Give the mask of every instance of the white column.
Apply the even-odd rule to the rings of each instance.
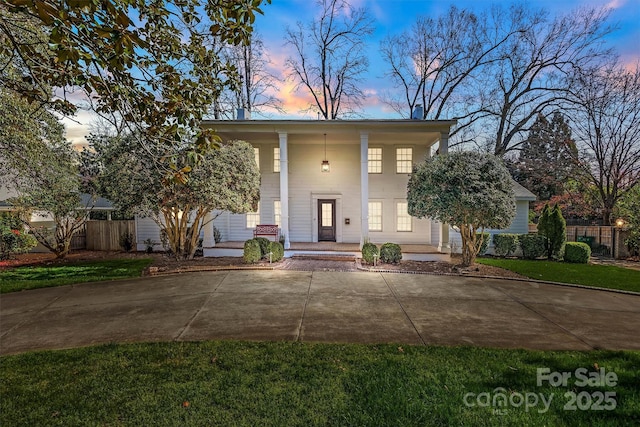
[[[448,145],[449,133],[442,132],[440,136],[439,147],[439,153],[442,154],[447,154],[448,152]]]
[[[449,224],[445,223],[442,223],[439,232],[439,236],[438,251],[444,253],[449,253],[451,250],[450,245]],[[442,132],[440,136],[439,147],[439,151],[440,155],[448,154],[448,145],[449,133]]]
[[[369,196],[368,179],[368,133],[361,132],[360,136],[361,158],[361,232],[360,245],[361,247],[368,238],[368,200]]]
[[[281,225],[280,223],[281,233],[285,236],[284,247],[286,249],[290,249],[289,217],[289,205],[288,182],[288,152],[287,133],[279,133],[280,163],[280,192],[281,214]]]
[[[212,212],[208,212],[205,216],[204,221],[205,225],[204,226],[204,233],[203,240],[202,244],[203,248],[210,248],[215,247],[215,240],[213,230]]]

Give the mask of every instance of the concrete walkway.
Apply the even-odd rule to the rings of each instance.
[[[468,345],[511,348],[588,350],[597,348],[616,349],[640,349],[640,296],[519,281],[442,276],[383,273],[307,271],[275,271],[204,272],[51,288],[0,295],[0,354],[7,354],[39,349],[57,349],[112,342],[151,341],[183,341],[217,339],[272,340],[366,343],[390,342],[423,345]]]

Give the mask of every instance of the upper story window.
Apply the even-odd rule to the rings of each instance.
[[[259,170],[260,168],[260,151],[258,147],[254,147],[254,151],[255,161],[258,168]]]
[[[368,173],[373,174],[378,174],[382,173],[382,148],[368,148]]]
[[[273,152],[273,173],[280,172],[280,148],[278,147],[274,147]]]
[[[396,173],[412,173],[412,164],[413,166],[412,157],[412,148],[396,148]]]

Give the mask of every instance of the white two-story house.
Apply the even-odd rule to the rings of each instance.
[[[322,242],[351,243],[361,245],[365,242],[431,245],[437,252],[450,252],[450,243],[460,239],[449,227],[431,220],[414,218],[408,215],[406,198],[408,181],[413,165],[430,156],[448,151],[449,132],[454,121],[394,120],[236,120],[232,121],[207,121],[203,125],[212,129],[224,140],[244,140],[254,145],[256,161],[261,172],[261,198],[257,212],[242,214],[221,213],[214,222],[223,242],[242,242],[253,237],[253,232],[257,224],[278,224],[286,251],[293,244]],[[510,228],[504,232],[527,233],[528,202],[536,197],[516,183],[517,215]],[[205,256],[229,255],[216,246],[213,237],[213,227],[206,227],[203,242]],[[154,237],[155,225],[150,220],[138,219],[138,242]],[[221,243],[218,247],[230,247]]]

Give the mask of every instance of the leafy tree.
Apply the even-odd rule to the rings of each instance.
[[[512,182],[508,171],[499,158],[490,154],[471,152],[457,152],[444,155],[435,156],[416,166],[409,180],[407,197],[409,215],[421,218],[428,217],[444,223],[448,223],[460,232],[462,239],[462,266],[469,266],[473,264],[481,245],[476,240],[478,231],[483,232],[488,228],[503,228],[509,226],[515,215],[515,200]]]
[[[98,181],[101,192],[120,209],[148,216],[153,219],[167,237],[169,248],[177,259],[190,259],[194,257],[201,231],[213,218],[207,219],[207,213],[214,211],[228,211],[234,213],[242,213],[256,210],[259,197],[260,175],[254,160],[254,149],[247,142],[237,141],[221,145],[220,149],[207,152],[201,161],[190,172],[190,179],[186,182],[167,182],[161,170],[157,169],[151,160],[158,154],[139,144],[130,136],[121,138],[93,136],[90,141],[97,154],[97,158],[102,167]],[[186,147],[179,155],[187,156],[189,151]]]
[[[23,221],[17,216],[10,213],[0,212],[0,260],[5,260],[16,254],[26,253],[31,249],[37,246],[37,240],[25,231]]]
[[[548,201],[554,196],[563,194],[565,183],[576,174],[572,158],[576,155],[577,151],[575,144],[571,137],[571,131],[560,112],[555,112],[550,122],[544,115],[539,114],[521,148],[518,159],[512,166],[512,173],[515,180],[534,193],[539,200]]]
[[[227,82],[235,78],[235,68],[221,61],[215,40],[235,44],[246,43],[251,32],[256,13],[260,13],[261,0],[162,0],[150,2],[141,0],[62,1],[51,0],[35,1],[7,0],[0,5],[0,54],[2,63],[16,63],[21,72],[18,79],[1,77],[3,85],[35,102],[46,105],[66,114],[73,113],[77,106],[72,102],[74,90],[81,90],[98,113],[126,123],[131,134],[139,138],[141,144],[156,143],[165,147],[155,160],[176,181],[185,181],[189,169],[205,151],[216,145],[217,141],[211,130],[200,130],[200,122]],[[182,145],[187,139],[192,147],[190,156],[181,156]],[[34,26],[42,30],[29,38]],[[51,98],[51,88],[57,89],[57,97]]]
[[[81,183],[78,173],[77,156],[70,143],[65,140],[62,126],[54,115],[0,88],[0,103],[3,107],[0,114],[0,173],[19,195],[9,200],[13,205],[24,213],[23,217],[35,210],[50,214],[55,225],[54,229],[30,227],[31,231],[40,243],[61,259],[69,253],[72,236],[84,226],[90,206],[82,206],[80,197]]]
[[[366,10],[362,8],[355,9],[345,0],[317,0],[318,5],[321,9],[320,16],[306,26],[299,21],[295,29],[287,28],[285,40],[288,45],[292,46],[295,52],[293,56],[287,59],[286,65],[290,72],[290,76],[298,82],[298,87],[302,87],[310,93],[319,112],[326,119],[335,119],[354,112],[364,98],[364,93],[358,85],[362,75],[367,69],[369,64],[363,49],[367,37],[373,33],[373,22]]]

